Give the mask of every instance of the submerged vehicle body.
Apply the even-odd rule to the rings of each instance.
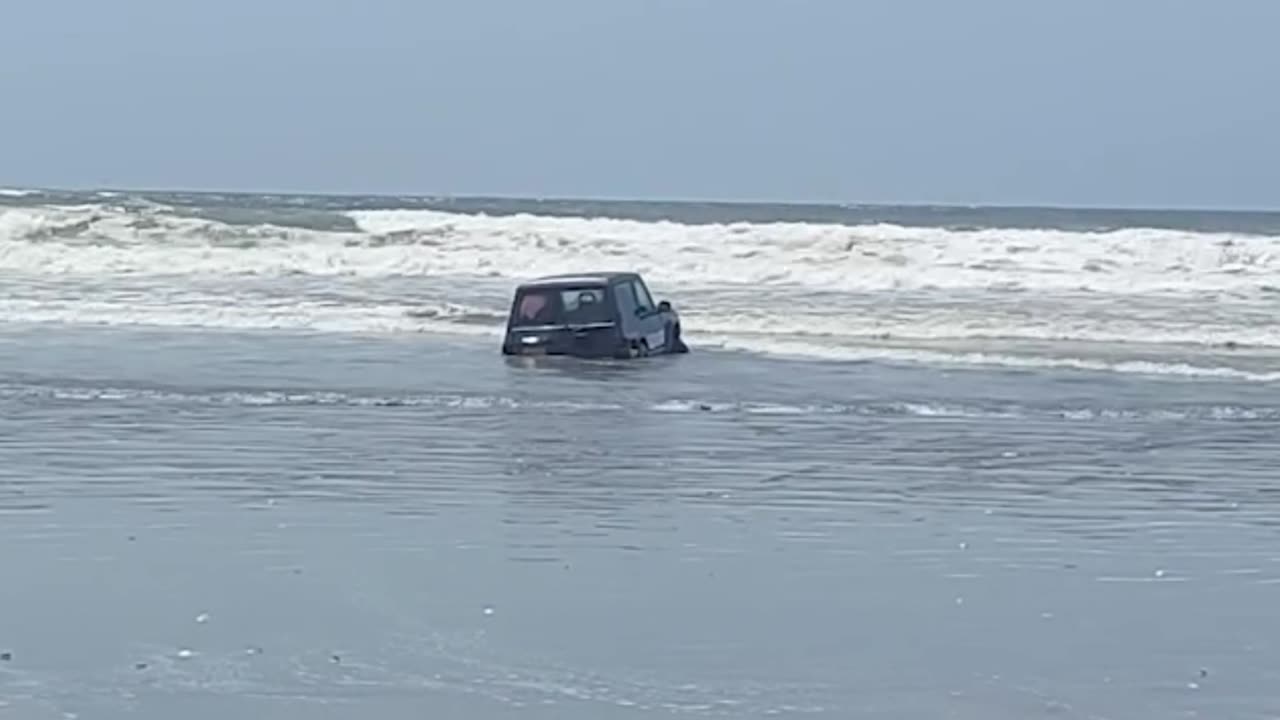
[[[564,355],[600,358],[630,358],[661,354],[687,353],[688,349],[681,338],[680,317],[667,301],[655,303],[642,277],[636,272],[603,272],[542,277],[520,284],[515,290],[502,347],[503,355]]]

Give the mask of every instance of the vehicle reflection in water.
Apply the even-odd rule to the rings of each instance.
[[[531,371],[556,375],[572,380],[582,380],[600,382],[613,382],[620,378],[644,378],[655,377],[668,371],[672,362],[680,360],[680,356],[662,355],[625,360],[544,355],[524,355],[520,356],[504,356],[505,364],[514,371]]]

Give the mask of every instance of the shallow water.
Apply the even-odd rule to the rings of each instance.
[[[1270,385],[1079,371],[955,370],[782,360],[712,351],[627,364],[504,361],[488,339],[10,327],[0,334],[0,568],[0,715],[27,718],[274,717],[456,717],[1265,718],[1280,714],[1280,648],[1274,610],[1280,597],[1280,535],[1277,530],[1280,406]]]

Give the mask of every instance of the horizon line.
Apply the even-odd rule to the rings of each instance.
[[[113,186],[44,186],[0,184],[0,189],[41,192],[86,193],[225,195],[271,195],[318,198],[398,198],[460,200],[493,200],[547,202],[581,202],[689,205],[695,204],[733,206],[766,205],[790,207],[873,207],[1017,210],[1192,213],[1280,214],[1280,207],[1189,205],[1185,206],[1080,204],[1044,202],[976,202],[915,200],[911,201],[793,200],[777,199],[673,197],[631,197],[600,195],[558,195],[499,193],[403,192],[380,191],[376,192],[269,189],[233,189],[176,187],[172,188]]]

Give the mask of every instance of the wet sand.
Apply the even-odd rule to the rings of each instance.
[[[29,718],[448,717],[1268,718],[1280,714],[1278,475],[1280,406],[1270,385],[1058,370],[994,371],[795,361],[708,351],[629,364],[503,361],[488,339],[8,328],[0,342],[0,654],[0,716]]]

